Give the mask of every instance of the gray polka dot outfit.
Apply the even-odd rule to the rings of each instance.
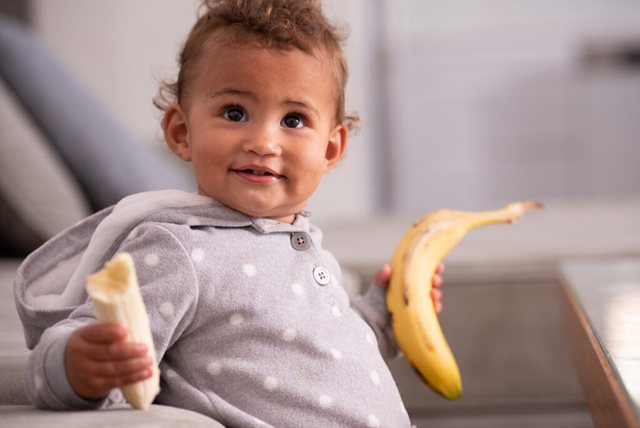
[[[75,225],[34,252],[21,266],[16,282],[16,298],[28,345],[33,348],[27,370],[26,391],[38,407],[57,409],[106,407],[123,399],[115,390],[106,401],[87,401],[73,393],[64,374],[64,346],[73,330],[94,321],[93,309],[80,285],[85,274],[96,270],[115,253],[126,250],[133,256],[150,320],[161,372],[161,391],[155,402],[190,409],[213,417],[228,426],[407,427],[411,424],[384,359],[395,354],[382,292],[378,286],[351,302],[340,284],[340,268],[332,255],[321,248],[322,233],[299,214],[293,224],[246,216],[208,198],[178,191],[161,191],[136,195]]]

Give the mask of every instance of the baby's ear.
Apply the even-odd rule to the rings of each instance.
[[[175,154],[185,161],[190,162],[191,160],[191,155],[190,146],[188,140],[188,130],[186,120],[186,116],[180,105],[177,103],[172,103],[166,108],[162,124],[166,144]]]
[[[347,144],[348,136],[348,128],[343,124],[339,124],[331,131],[325,155],[327,171],[334,167],[344,156]]]

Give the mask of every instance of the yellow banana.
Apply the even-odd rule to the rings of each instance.
[[[444,209],[427,214],[407,231],[395,249],[391,262],[392,274],[387,295],[387,304],[391,317],[393,331],[397,342],[406,359],[433,390],[448,399],[457,399],[462,392],[461,376],[455,359],[441,329],[431,298],[432,280],[438,267],[446,255],[457,245],[467,232],[476,227],[491,224],[505,222],[513,223],[521,217],[526,210],[543,208],[541,204],[536,202],[515,202],[499,210],[480,212],[469,212]]]

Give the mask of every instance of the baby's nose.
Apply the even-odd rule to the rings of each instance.
[[[260,156],[276,156],[281,154],[281,148],[279,142],[277,130],[275,126],[258,126],[248,136],[244,146],[245,150],[255,153]]]

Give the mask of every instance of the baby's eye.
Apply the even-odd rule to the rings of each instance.
[[[291,114],[287,114],[282,120],[281,122],[281,126],[288,128],[301,128],[305,126],[305,122],[303,117],[301,115],[292,113]]]
[[[238,107],[229,107],[224,110],[223,115],[225,118],[231,121],[238,122],[246,121],[246,114],[242,108]]]

